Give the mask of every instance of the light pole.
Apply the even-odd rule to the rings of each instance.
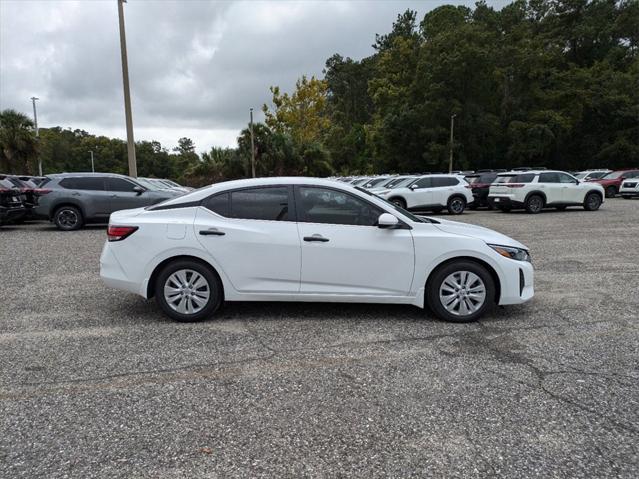
[[[450,141],[449,162],[449,173],[452,173],[453,167],[453,145],[454,120],[456,116],[456,114],[452,114],[451,116],[450,133]]]
[[[31,97],[32,103],[33,104],[34,120],[35,134],[37,139],[39,139],[39,131],[38,126],[37,119],[36,100],[39,100],[39,98],[34,96],[35,97]],[[38,157],[38,162],[39,176],[42,176],[42,164],[41,159],[39,154]]]
[[[90,155],[91,159],[91,166],[93,174],[95,172],[94,165],[94,154],[92,150],[89,150]]]
[[[125,112],[127,136],[127,143],[129,175],[135,178],[137,177],[137,169],[132,118],[130,90],[129,83],[128,64],[126,46],[123,4],[127,0],[117,0],[118,4],[119,26],[122,66]]]
[[[255,166],[255,150],[254,143],[253,120],[253,108],[250,108],[250,126],[251,148],[251,163],[252,177],[254,178],[256,177]]]

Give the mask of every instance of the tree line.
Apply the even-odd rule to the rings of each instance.
[[[302,76],[291,93],[282,92],[278,86],[271,87],[272,105],[264,105],[265,122],[253,125],[257,175],[314,175],[423,172],[447,170],[450,141],[450,120],[455,115],[453,150],[455,169],[504,168],[520,166],[543,166],[567,170],[603,166],[612,168],[639,165],[639,2],[635,0],[517,0],[497,11],[482,1],[472,7],[444,5],[429,12],[421,19],[411,9],[398,15],[389,33],[374,36],[373,55],[358,60],[336,54],[327,59],[321,78]],[[127,172],[125,141],[95,136],[81,130],[41,129],[39,143],[28,141],[32,125],[27,117],[7,110],[0,115],[1,169],[34,169],[36,155],[40,156],[47,172],[88,170],[88,150],[96,146],[100,171]],[[173,178],[195,186],[250,175],[251,136],[247,127],[240,132],[236,148],[214,148],[198,156],[192,141],[184,137],[172,152],[156,142],[136,143],[139,175]]]

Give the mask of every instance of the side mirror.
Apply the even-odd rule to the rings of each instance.
[[[146,191],[143,187],[139,186],[135,186],[133,189],[133,191],[137,193],[137,195],[141,195],[144,191]]]
[[[383,213],[379,216],[377,224],[379,228],[391,229],[396,228],[399,224],[399,220],[394,215],[387,213]]]
[[[419,188],[418,185],[414,184],[410,186],[409,189],[414,190]]]

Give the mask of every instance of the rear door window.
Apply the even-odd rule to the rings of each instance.
[[[234,218],[260,220],[283,221],[289,221],[289,192],[287,187],[284,186],[280,187],[269,187],[255,188],[233,191],[230,194],[230,217]]]
[[[104,191],[104,182],[103,178],[97,177],[69,177],[63,179],[59,182],[60,186],[66,189],[81,190]]]
[[[454,186],[458,184],[459,184],[459,180],[455,178],[447,177],[434,177],[430,180],[432,180],[432,187],[445,187]]]
[[[105,178],[106,187],[108,191],[123,192],[134,192],[135,184],[127,180],[120,178]]]

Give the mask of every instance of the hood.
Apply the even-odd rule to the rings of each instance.
[[[454,221],[439,219],[436,220],[440,223],[433,225],[444,232],[480,239],[489,244],[493,244],[521,248],[528,250],[529,248],[521,243],[505,235],[490,229],[483,227]]]

